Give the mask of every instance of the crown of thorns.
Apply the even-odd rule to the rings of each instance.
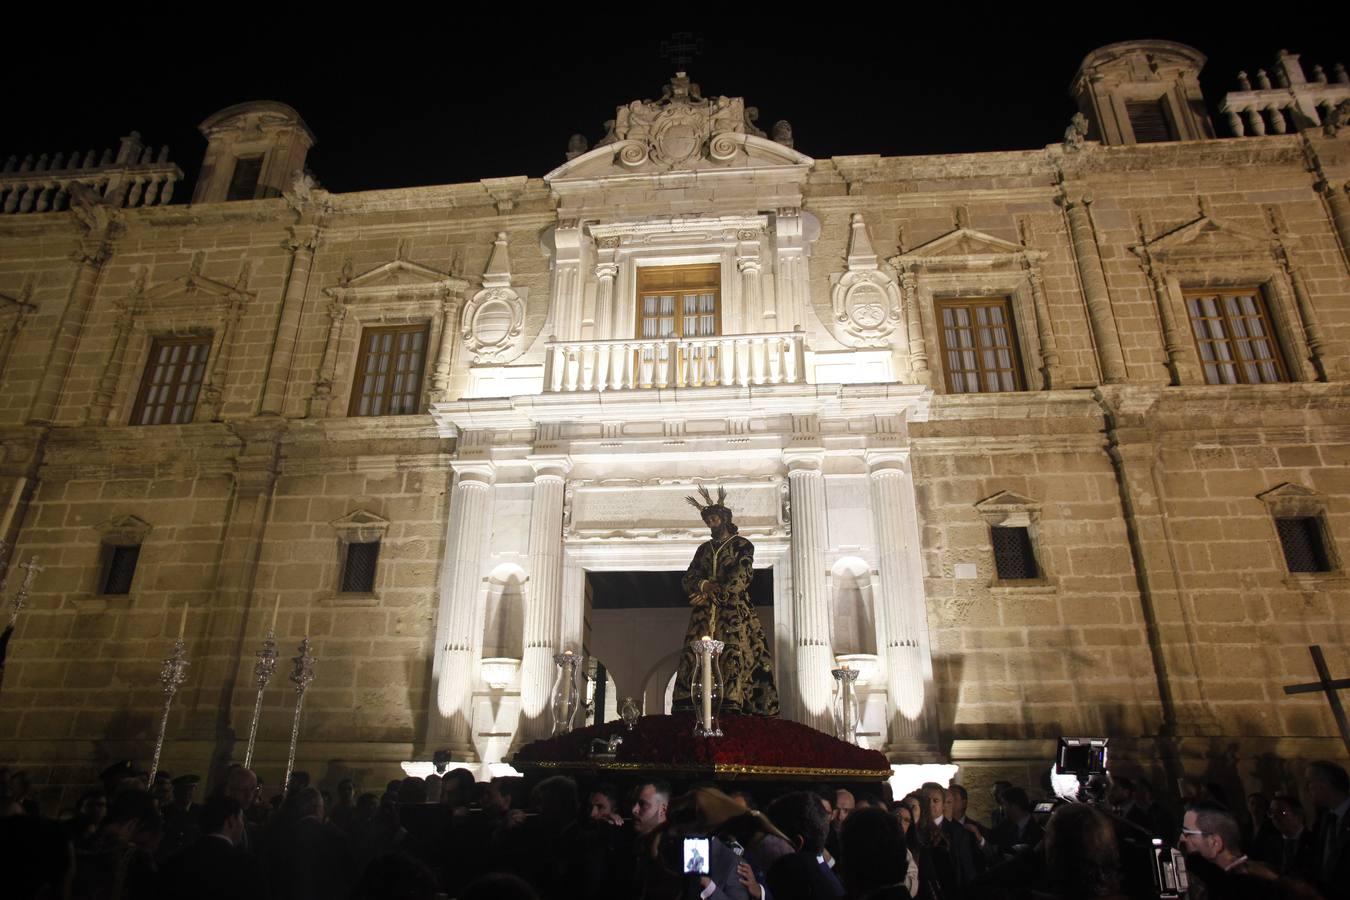
[[[729,514],[730,510],[725,506],[726,496],[726,489],[722,486],[718,486],[715,500],[705,485],[698,485],[698,493],[706,503],[700,501],[698,497],[691,495],[686,497],[687,502],[699,510],[701,515],[705,515],[707,511],[715,509],[725,511]]]

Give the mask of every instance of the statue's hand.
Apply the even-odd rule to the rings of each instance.
[[[695,606],[696,607],[706,605],[708,599],[704,594],[695,594],[690,596],[689,601],[691,606]]]

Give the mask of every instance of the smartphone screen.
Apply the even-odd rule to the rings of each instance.
[[[709,870],[709,839],[705,837],[686,837],[683,843],[683,872],[688,873],[707,874]]]

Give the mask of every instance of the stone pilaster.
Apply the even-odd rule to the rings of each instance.
[[[450,377],[453,364],[455,344],[459,333],[455,323],[460,297],[447,292],[440,298],[441,306],[440,334],[435,357],[432,367],[431,387],[430,392],[432,402],[444,402],[449,397]]]
[[[765,310],[763,304],[761,285],[762,264],[760,259],[758,237],[755,232],[744,232],[741,236],[736,263],[741,276],[743,329],[747,333],[776,330],[774,314]]]
[[[581,257],[582,245],[580,224],[575,220],[563,220],[554,232],[555,250],[553,280],[553,294],[551,306],[554,315],[552,337],[558,340],[577,340],[580,336],[582,290],[581,275]]]
[[[520,744],[546,737],[552,732],[549,705],[554,672],[553,655],[560,650],[563,504],[565,481],[570,464],[565,458],[550,457],[531,460],[535,473],[532,495],[529,541],[529,592],[525,612],[524,654],[521,671],[521,721],[517,739]]]
[[[270,360],[260,410],[261,415],[282,415],[292,367],[303,308],[313,264],[314,254],[320,241],[321,229],[313,225],[297,225],[290,228],[290,237],[286,245],[291,253],[285,288],[275,330]]]
[[[52,422],[56,417],[61,395],[85,327],[85,323],[96,293],[104,266],[112,254],[112,240],[118,228],[110,226],[99,233],[90,235],[73,255],[78,267],[67,302],[57,326],[50,353],[28,416],[30,423],[43,424]]]
[[[923,330],[917,293],[917,274],[911,269],[906,268],[901,277],[902,299],[904,308],[909,350],[910,377],[912,383],[927,385],[931,383],[928,355]]]
[[[599,250],[600,258],[594,269],[597,281],[594,338],[601,341],[614,338],[617,320],[614,292],[618,266],[613,258],[617,239],[604,239]],[[613,349],[601,351],[595,354],[594,383],[598,389],[605,389],[610,383],[611,362],[621,366],[621,359]]]
[[[905,451],[886,453],[868,452],[870,500],[880,579],[880,597],[877,606],[883,626],[883,658],[887,680],[889,733],[886,750],[893,753],[920,752],[934,747],[932,708],[932,669],[929,651],[921,554],[913,480]]]
[[[1063,387],[1063,377],[1057,342],[1045,292],[1043,276],[1039,262],[1024,255],[1023,260],[1031,290],[1042,360],[1042,367],[1045,380],[1045,388],[1050,389]]]
[[[827,542],[826,503],[821,451],[792,451],[784,455],[788,470],[791,517],[792,603],[797,697],[799,704],[799,721],[826,733],[833,733],[831,704],[832,682],[830,671],[835,665],[830,638],[824,560]]]
[[[85,425],[106,425],[111,411],[111,405],[122,370],[127,347],[133,327],[134,319],[134,312],[128,304],[121,309],[114,327],[115,334],[113,349],[102,374],[91,405],[86,416]]]
[[[805,237],[803,220],[800,208],[779,209],[774,219],[776,260],[775,273],[775,308],[764,310],[766,319],[773,315],[776,329],[786,331],[806,327],[805,279]]]
[[[1203,384],[1203,378],[1194,362],[1194,345],[1187,334],[1178,327],[1177,318],[1174,312],[1170,289],[1164,274],[1145,246],[1136,251],[1140,254],[1149,278],[1162,329],[1164,346],[1172,385]]]
[[[308,415],[312,417],[324,417],[328,415],[328,407],[335,377],[336,355],[343,325],[347,312],[346,304],[341,299],[332,299],[329,304],[329,328],[314,390],[310,399]]]
[[[1081,193],[1064,191],[1060,197],[1060,202],[1066,213],[1074,255],[1087,308],[1089,323],[1103,380],[1107,384],[1123,382],[1127,379],[1122,349],[1114,318],[1111,300],[1100,256],[1100,252],[1089,210],[1091,198]]]
[[[462,759],[472,753],[471,735],[473,672],[473,626],[482,580],[482,559],[486,537],[489,533],[494,469],[490,462],[455,463],[456,479],[451,496],[437,614],[432,676],[433,692],[426,739],[428,752],[446,748]]]

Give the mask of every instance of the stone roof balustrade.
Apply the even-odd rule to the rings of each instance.
[[[1257,70],[1254,87],[1246,71],[1238,74],[1239,90],[1225,95],[1220,108],[1235,136],[1281,134],[1312,127],[1325,126],[1343,104],[1350,102],[1350,79],[1343,64],[1336,64],[1330,81],[1321,65],[1314,66],[1312,81],[1306,77],[1298,55],[1281,50],[1272,73]]]
[[[92,149],[82,156],[76,150],[67,157],[64,153],[43,154],[36,159],[30,154],[21,161],[11,155],[0,169],[0,212],[7,215],[61,211],[69,208],[71,185],[82,184],[95,191],[109,203],[120,208],[162,206],[171,202],[176,183],[183,178],[183,172],[168,160],[168,146],[162,147],[156,155],[152,147],[143,145],[137,131],[121,139],[118,151],[105,150],[100,158]]]

